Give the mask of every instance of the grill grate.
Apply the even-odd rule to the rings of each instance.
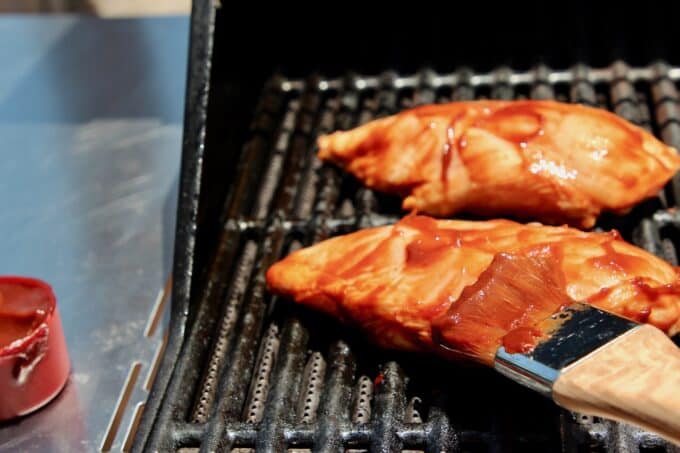
[[[420,104],[484,98],[509,99],[532,98],[579,102],[611,110],[661,137],[665,142],[680,148],[680,111],[676,81],[680,79],[680,70],[661,63],[642,68],[630,68],[620,61],[602,70],[579,65],[565,71],[553,71],[542,65],[528,72],[517,72],[505,67],[481,75],[465,69],[446,75],[427,70],[403,77],[391,71],[370,78],[353,74],[330,79],[315,76],[299,81],[276,76],[265,87],[251,125],[251,136],[244,148],[237,177],[225,208],[223,233],[190,331],[187,337],[148,447],[162,451],[190,448],[206,451],[255,448],[259,451],[282,451],[295,448],[321,452],[342,451],[541,451],[678,451],[656,436],[624,425],[558,410],[552,403],[484,369],[376,349],[362,341],[362,336],[325,318],[266,293],[264,273],[273,262],[296,248],[363,227],[392,223],[402,216],[399,199],[368,190],[348,175],[315,159],[315,136],[337,129],[345,129]],[[624,237],[677,265],[679,214],[671,208],[680,203],[680,179],[676,176],[657,197],[639,205],[627,217],[603,216],[598,228],[618,228]]]

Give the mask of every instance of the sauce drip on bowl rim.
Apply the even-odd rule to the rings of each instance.
[[[59,393],[66,383],[69,372],[69,361],[55,295],[51,288],[46,282],[32,278],[12,276],[0,276],[0,421],[10,419],[30,413],[45,405]]]

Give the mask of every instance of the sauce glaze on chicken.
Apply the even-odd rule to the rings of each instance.
[[[547,226],[536,223],[522,224],[507,220],[473,221],[436,220],[425,216],[409,215],[394,225],[367,229],[330,239],[294,252],[269,268],[266,276],[269,289],[362,328],[377,344],[387,348],[435,352],[451,357],[469,356],[488,364],[506,333],[521,327],[527,327],[554,312],[570,300],[585,302],[634,320],[654,325],[670,335],[680,332],[680,281],[676,269],[663,260],[622,240],[616,232],[601,233],[585,232],[573,228]],[[529,297],[533,292],[543,297]]]
[[[338,164],[371,188],[404,196],[403,208],[437,216],[446,216],[462,212],[494,217],[506,216],[588,228],[593,226],[601,211],[625,212],[642,200],[655,195],[680,167],[680,159],[675,149],[664,144],[643,129],[606,110],[551,101],[471,101],[419,107],[388,117],[372,121],[352,130],[337,132],[318,138],[318,158]]]

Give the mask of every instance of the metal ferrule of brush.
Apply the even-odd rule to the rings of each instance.
[[[637,323],[616,316],[583,303],[575,303],[554,314],[542,326],[547,338],[543,340],[529,353],[508,353],[502,345],[496,352],[494,368],[499,372],[515,381],[543,394],[550,398],[552,394],[552,386],[564,368],[579,360],[623,334],[639,326]]]

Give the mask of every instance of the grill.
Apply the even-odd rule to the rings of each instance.
[[[504,66],[480,73],[463,67],[442,73],[430,68],[414,72],[383,71],[375,75],[344,73],[331,77],[316,73],[302,78],[278,72],[259,86],[259,100],[253,106],[229,105],[230,84],[208,83],[208,68],[200,67],[191,74],[185,152],[178,223],[174,296],[170,340],[134,443],[137,450],[162,451],[368,451],[598,451],[625,452],[678,451],[655,435],[623,424],[560,410],[553,403],[495,374],[492,370],[374,348],[359,333],[266,292],[264,273],[271,264],[296,248],[362,228],[392,223],[404,215],[398,198],[368,190],[350,176],[315,159],[315,138],[320,134],[357,125],[419,104],[476,99],[552,99],[582,103],[610,110],[656,134],[667,143],[680,148],[680,109],[678,91],[680,69],[661,62],[636,67],[617,61],[600,69],[578,64],[556,71],[540,64],[523,71]],[[680,180],[676,177],[653,199],[643,202],[625,217],[602,216],[597,228],[617,228],[625,238],[677,265],[680,215],[671,208],[680,203]],[[224,154],[197,160],[207,119],[207,147],[227,146],[216,137],[224,121],[244,122],[242,108],[252,113],[247,134],[228,139],[243,146],[239,157]],[[212,22],[214,10],[207,4],[195,7],[193,20],[203,26]],[[202,27],[206,34],[193,39],[211,44],[213,29]],[[193,45],[192,59],[199,58],[200,46]],[[205,104],[208,86],[211,93],[209,108]]]

